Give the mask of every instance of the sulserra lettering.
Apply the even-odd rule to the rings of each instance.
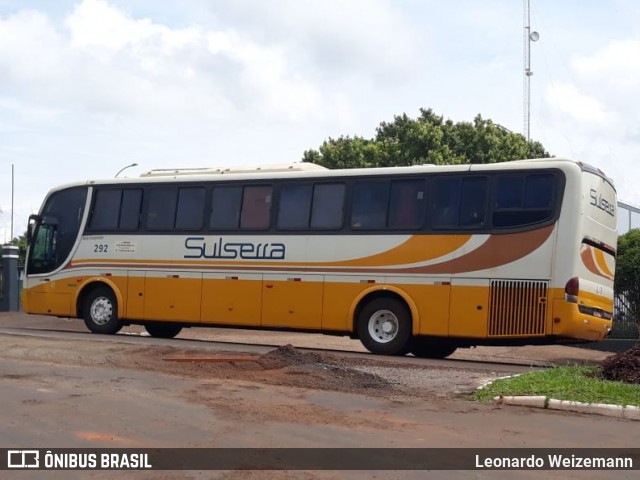
[[[594,189],[590,189],[590,205],[594,206],[599,209],[604,211],[611,216],[615,216],[615,204],[607,200],[600,194]]]
[[[209,241],[204,237],[186,237],[184,245],[188,252],[184,257],[198,259],[202,258],[209,259],[222,259],[231,260],[235,259],[252,260],[283,260],[285,257],[286,248],[284,244],[280,243],[271,243],[267,242],[263,243],[243,242],[227,242],[221,237],[213,241]]]

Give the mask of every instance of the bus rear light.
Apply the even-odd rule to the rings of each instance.
[[[578,303],[579,285],[579,277],[573,277],[566,283],[565,288],[565,300],[572,303]]]

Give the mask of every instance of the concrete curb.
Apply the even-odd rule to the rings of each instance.
[[[576,412],[581,413],[601,415],[631,420],[640,421],[640,407],[627,405],[625,406],[608,404],[588,403],[553,399],[543,396],[498,396],[493,398],[497,404],[506,405],[524,406]]]
[[[527,407],[569,411],[581,413],[602,415],[625,419],[629,420],[640,421],[640,407],[628,405],[624,406],[619,405],[594,403],[594,404],[572,401],[560,400],[549,398],[545,396],[495,396],[494,403],[501,405],[526,406]],[[477,387],[477,390],[481,390],[498,380],[516,377],[522,374],[517,374],[493,379]]]
[[[518,377],[519,376],[523,374],[512,374],[514,375],[509,375],[495,378],[485,382],[476,388],[476,390],[481,390],[487,387],[497,381],[500,380]]]

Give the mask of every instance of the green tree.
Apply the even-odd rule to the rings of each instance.
[[[27,243],[27,232],[25,232],[20,236],[14,238],[11,243],[13,245],[18,246],[19,250],[19,264],[24,266],[26,257]]]
[[[633,229],[619,237],[618,241],[614,287],[616,295],[623,298],[628,308],[628,312],[635,322],[640,334],[640,229]]]
[[[518,159],[550,157],[548,153],[539,142],[527,141],[522,135],[513,133],[498,125],[477,115],[473,122],[454,122],[436,114],[430,109],[421,109],[418,118],[414,119],[404,114],[395,116],[392,122],[381,122],[373,139],[358,137],[341,136],[337,139],[330,138],[317,149],[306,150],[303,155],[303,162],[312,162],[330,168],[347,168],[397,166],[406,166],[425,163],[438,164],[492,163]]]

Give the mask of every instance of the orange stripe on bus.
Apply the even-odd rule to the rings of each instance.
[[[340,261],[318,262],[293,262],[277,261],[278,267],[365,267],[392,266],[417,263],[436,259],[456,251],[470,240],[471,235],[414,235],[401,244],[387,251],[364,257]],[[139,265],[152,265],[156,264],[169,265],[181,265],[185,263],[179,260],[150,260],[130,259],[127,263]],[[73,261],[73,266],[81,266],[89,264],[122,263],[122,259],[101,259],[82,259]],[[211,266],[238,265],[240,262],[196,260],[198,261],[188,261],[188,265],[202,265]],[[264,262],[250,262],[241,261],[240,266],[263,266],[268,264]]]
[[[606,262],[606,259],[602,250],[598,249],[594,249],[596,263],[605,276],[612,280],[614,278],[614,274],[609,268]]]
[[[174,261],[118,260],[96,259],[77,261],[73,265],[80,267],[104,267],[106,262],[113,267],[130,268],[132,264],[149,268],[167,268],[200,269],[204,266],[219,270],[250,271],[302,271],[310,273],[320,272],[329,274],[354,273],[388,274],[392,273],[411,274],[463,273],[498,267],[521,259],[532,253],[548,239],[553,230],[553,225],[541,229],[513,234],[491,235],[488,240],[477,248],[458,258],[431,265],[404,267],[399,265],[394,268],[384,268],[380,265],[372,264],[358,267],[348,263],[335,268],[337,262],[315,263],[292,262],[288,263],[274,262],[210,262],[194,261],[184,262]]]
[[[583,263],[588,270],[596,275],[607,279],[612,281],[613,277],[606,276],[599,268],[595,261],[594,256],[594,251],[593,247],[589,246],[583,246],[580,255]]]

